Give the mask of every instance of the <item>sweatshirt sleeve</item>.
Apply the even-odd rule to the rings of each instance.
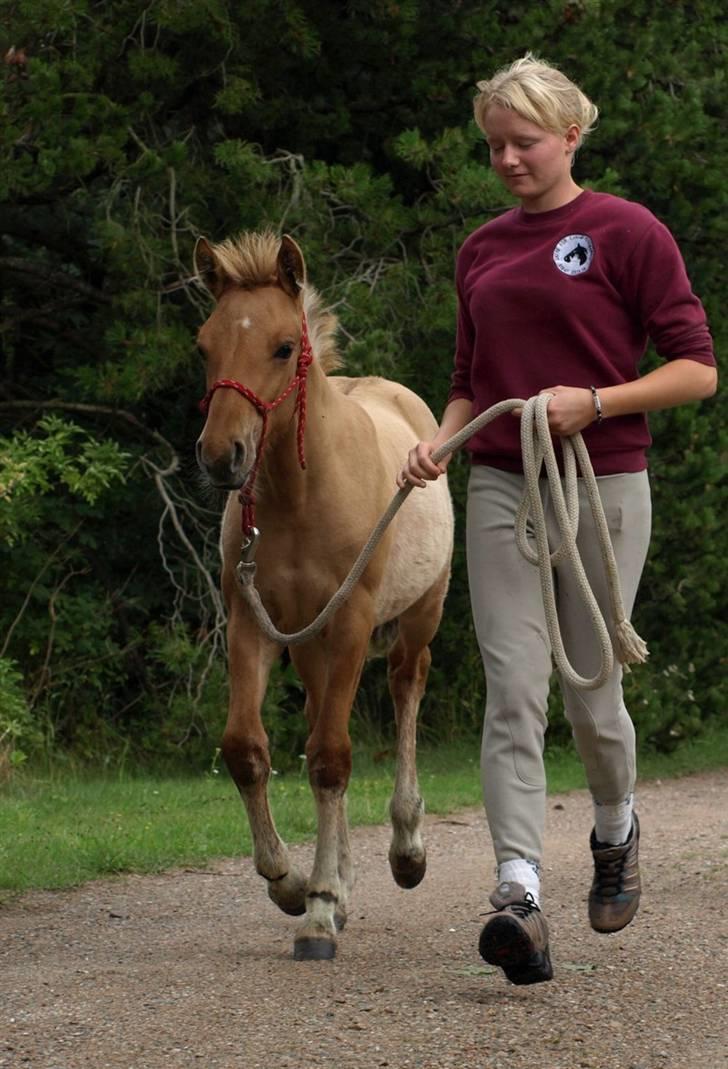
[[[680,251],[670,231],[656,219],[643,235],[628,258],[622,274],[620,287],[624,297],[653,342],[659,355],[666,360],[691,359],[706,365],[716,365],[712,340],[702,303],[693,292]]]
[[[448,402],[461,398],[473,401],[474,397],[471,384],[471,368],[475,336],[474,326],[463,294],[461,273],[462,269],[462,254],[458,261],[456,272],[456,286],[458,307],[455,357]]]

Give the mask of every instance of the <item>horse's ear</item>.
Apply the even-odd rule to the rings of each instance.
[[[288,235],[283,235],[277,259],[277,272],[279,284],[292,298],[296,299],[305,281],[305,265],[303,255],[297,243]]]
[[[194,266],[197,276],[204,284],[216,299],[220,296],[223,287],[217,259],[209,242],[203,237],[199,237],[196,243],[193,255]]]

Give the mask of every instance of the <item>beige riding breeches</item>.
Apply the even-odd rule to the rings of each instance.
[[[485,807],[498,863],[518,857],[541,861],[545,811],[544,736],[552,661],[537,567],[523,559],[514,538],[514,520],[524,489],[524,477],[476,464],[471,471],[468,488],[467,553],[472,611],[485,672],[487,694],[481,756],[481,772]],[[633,791],[635,776],[635,731],[623,700],[621,667],[617,661],[608,681],[595,691],[577,690],[561,680],[564,707],[594,800],[603,804],[621,803]],[[651,518],[651,501],[647,471],[602,477],[597,480],[618,567],[626,615],[630,616],[649,545]],[[559,622],[568,659],[579,674],[593,677],[598,670],[600,653],[589,617],[568,562],[555,568]],[[597,538],[583,485],[579,479],[580,520],[577,544],[589,582],[610,631],[612,626],[606,580]],[[541,489],[552,552],[559,544],[547,479]]]

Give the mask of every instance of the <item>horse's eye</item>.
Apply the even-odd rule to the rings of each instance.
[[[287,360],[293,351],[293,344],[288,342],[283,344],[274,352],[274,359]]]

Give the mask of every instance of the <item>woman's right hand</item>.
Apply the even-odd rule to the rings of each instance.
[[[424,487],[427,481],[435,480],[445,473],[452,454],[447,455],[436,464],[432,459],[432,454],[437,446],[435,442],[429,442],[421,441],[409,452],[407,461],[399,473],[396,480],[398,486],[401,490],[409,483],[418,487]]]

